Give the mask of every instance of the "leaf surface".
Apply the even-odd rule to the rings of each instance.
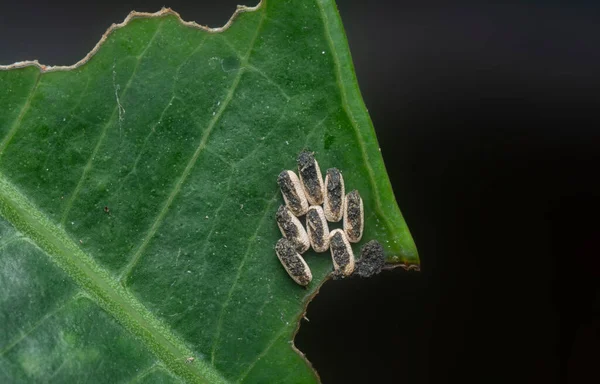
[[[313,150],[323,171],[332,166],[343,171],[347,191],[358,188],[365,202],[365,231],[362,241],[353,247],[357,256],[363,243],[377,238],[384,246],[388,263],[418,265],[417,250],[395,201],[373,128],[358,89],[344,31],[332,0],[264,0],[256,8],[240,8],[232,22],[219,31],[184,22],[170,9],[151,15],[133,13],[123,24],[112,28],[95,50],[76,66],[51,68],[28,62],[1,68],[0,75],[0,319],[0,382],[201,382],[206,383],[315,382],[319,379],[306,360],[294,349],[292,339],[307,303],[333,269],[329,254],[305,253],[314,277],[307,290],[293,283],[277,260],[273,247],[281,235],[273,217],[282,200],[275,180],[282,169],[295,169],[297,153],[306,148]]]

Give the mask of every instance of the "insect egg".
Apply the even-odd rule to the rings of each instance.
[[[362,277],[368,277],[380,273],[385,265],[385,256],[383,246],[376,240],[371,240],[364,245],[361,250],[360,259],[356,263],[355,273]]]
[[[340,171],[336,168],[331,168],[326,171],[325,184],[324,207],[324,214],[328,221],[333,222],[337,222],[341,220],[343,216],[343,212],[345,193],[344,181]]]
[[[349,241],[354,243],[359,242],[362,237],[364,224],[364,214],[363,203],[359,193],[357,190],[353,190],[345,196],[344,209],[343,226]]]
[[[330,234],[330,250],[335,271],[344,275],[345,276],[349,276],[354,270],[354,255],[350,244],[344,232],[340,229],[335,229]]]
[[[297,159],[299,175],[308,201],[311,205],[318,205],[323,203],[324,185],[321,172],[317,162],[312,153],[304,151],[299,154]]]
[[[276,214],[276,220],[279,228],[283,236],[292,242],[295,246],[296,251],[303,254],[310,246],[309,238],[304,228],[297,217],[293,215],[287,206],[281,205]]]
[[[322,208],[319,205],[310,207],[306,215],[306,225],[308,236],[313,249],[316,252],[325,252],[329,247],[329,228]]]
[[[285,170],[279,174],[277,181],[286,204],[292,213],[296,216],[304,215],[308,209],[308,203],[302,187],[297,175],[293,171]]]
[[[282,238],[276,243],[275,247],[276,253],[281,263],[291,278],[298,284],[304,286],[308,285],[312,279],[312,275],[308,266],[304,260],[296,250],[294,244],[287,239]]]

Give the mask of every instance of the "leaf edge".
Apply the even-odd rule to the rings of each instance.
[[[76,69],[85,64],[97,53],[108,38],[114,31],[127,26],[133,20],[139,18],[157,18],[169,15],[175,16],[182,25],[202,30],[206,32],[215,34],[226,31],[230,27],[240,14],[247,12],[253,12],[259,10],[264,4],[263,0],[260,0],[256,6],[250,6],[238,5],[229,20],[221,27],[217,27],[213,28],[199,24],[194,21],[184,21],[180,14],[169,7],[164,7],[156,12],[147,12],[131,11],[121,23],[114,23],[107,29],[98,42],[91,51],[86,54],[86,56],[74,64],[53,66],[41,64],[37,59],[31,60],[20,61],[7,65],[0,65],[0,70],[7,70],[18,69],[32,66],[38,68],[42,73],[58,71],[67,71]]]

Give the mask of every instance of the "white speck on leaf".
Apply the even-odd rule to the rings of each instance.
[[[119,117],[119,122],[120,134],[122,128],[122,124],[121,124],[124,119],[125,110],[121,103],[120,102],[118,91],[120,90],[120,85],[116,83],[116,75],[115,64],[113,64],[113,85],[115,92],[116,104],[117,102]]]

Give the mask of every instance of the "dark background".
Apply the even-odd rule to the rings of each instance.
[[[387,271],[372,279],[327,282],[308,310],[309,323],[304,321],[295,342],[317,368],[324,383],[431,383],[462,382],[583,383],[600,382],[597,365],[600,361],[600,226],[598,154],[600,149],[600,6],[574,2],[530,2],[526,4],[478,4],[461,1],[446,6],[428,1],[367,2],[338,0],[338,6],[345,25],[362,93],[377,131],[396,196],[418,246],[422,261],[422,272]],[[35,58],[48,65],[74,64],[90,50],[112,22],[121,22],[130,10],[157,11],[163,5],[172,7],[186,19],[212,26],[223,26],[239,1],[153,1],[104,1],[94,5],[76,6],[59,2],[26,1],[2,4],[0,16],[0,64]]]

